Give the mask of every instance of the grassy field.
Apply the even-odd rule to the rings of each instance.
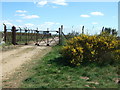
[[[42,58],[43,59],[38,60],[38,63],[32,68],[31,72],[35,72],[31,77],[31,75],[23,81],[21,85],[22,88],[118,88],[117,80],[118,78],[117,72],[118,74],[118,69],[117,65],[97,66],[99,65],[97,65],[93,64],[76,67],[72,67],[65,65],[67,64],[62,63],[63,58],[59,52],[60,46],[55,46],[52,51]]]

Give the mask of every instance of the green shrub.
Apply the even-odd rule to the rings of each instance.
[[[117,63],[120,63],[120,49],[113,51],[114,59],[114,61],[115,59]]]
[[[119,54],[117,53],[115,53],[113,54],[114,51],[118,49],[118,45],[120,44],[120,41],[116,39],[117,38],[111,35],[107,36],[98,35],[100,36],[95,35],[93,36],[83,35],[82,33],[82,35],[75,37],[67,41],[66,47],[65,45],[62,49],[62,54],[65,59],[69,64],[76,65],[80,65],[81,63],[94,62],[100,63],[102,64],[110,61],[109,60],[110,58],[113,62],[116,60],[111,59],[114,57]],[[113,57],[109,58],[109,54],[111,56],[112,53]],[[120,60],[120,57],[118,57],[119,58]]]

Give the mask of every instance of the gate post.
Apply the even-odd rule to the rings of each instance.
[[[59,45],[61,45],[61,28],[59,28]]]
[[[62,34],[63,26],[62,24],[60,29],[59,27],[59,45],[63,45],[62,40],[63,42],[62,38],[63,40]]]
[[[35,45],[38,45],[39,46],[38,42],[39,32],[37,27],[36,34],[36,41]]]
[[[27,26],[25,29],[26,41],[25,45],[28,45],[28,39],[27,30],[28,32],[27,28]]]
[[[7,32],[6,25],[4,24],[3,23],[4,27],[4,36],[3,34],[4,38],[4,40],[6,44]]]
[[[63,45],[63,38],[62,34],[63,30],[63,25],[61,25],[60,34],[60,42],[61,44],[59,45]]]
[[[16,45],[16,27],[14,25],[12,28],[12,44],[15,45]]]
[[[82,34],[84,34],[84,25],[82,28]]]
[[[102,32],[104,32],[104,27],[102,27]]]
[[[22,32],[20,31],[22,31],[20,27],[19,26],[20,32],[20,41],[22,41]]]
[[[47,33],[46,31],[47,39],[47,46],[49,46],[49,35],[48,37],[49,33],[49,28],[47,28]]]

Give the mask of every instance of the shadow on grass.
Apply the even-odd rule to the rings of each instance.
[[[74,65],[69,63],[67,59],[61,56],[61,57],[56,58],[48,60],[48,64],[51,64],[58,67],[62,67],[67,66],[72,68],[79,67],[85,67],[89,65],[92,66],[99,66],[95,64],[94,65],[90,65],[90,63],[86,63],[82,64],[79,66]]]
[[[95,67],[105,67],[110,65],[113,66],[119,65],[116,63],[104,63],[90,62],[85,62],[80,64],[82,65],[78,66],[74,65],[67,62],[67,59],[61,56],[61,57],[56,58],[52,59],[51,58],[48,62],[48,64],[52,64],[56,66],[65,66],[74,67],[72,68],[77,67],[88,67],[86,66]]]
[[[68,65],[67,61],[66,63],[63,57],[56,57],[58,58],[50,59],[48,62],[48,64],[53,64],[57,66],[71,66],[69,65]]]

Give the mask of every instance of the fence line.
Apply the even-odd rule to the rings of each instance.
[[[21,29],[19,26],[19,29],[16,29],[15,25],[14,27],[13,25],[11,29],[7,29],[7,26],[4,24],[3,23],[4,27],[4,39],[5,43],[10,43],[14,45],[23,44],[27,45],[31,42],[34,42],[36,46],[37,45],[40,45],[37,43],[47,40],[46,43],[47,46],[49,46],[49,44],[53,41],[57,42],[55,41],[55,37],[58,37],[59,41],[58,44],[61,45],[62,43],[62,35],[63,25],[61,25],[61,27],[57,30],[49,31],[49,29],[48,29],[45,31],[39,31],[38,28],[36,30],[28,29],[27,28]],[[56,32],[56,34],[52,35],[52,32]],[[53,38],[52,39],[50,43],[49,38]]]

